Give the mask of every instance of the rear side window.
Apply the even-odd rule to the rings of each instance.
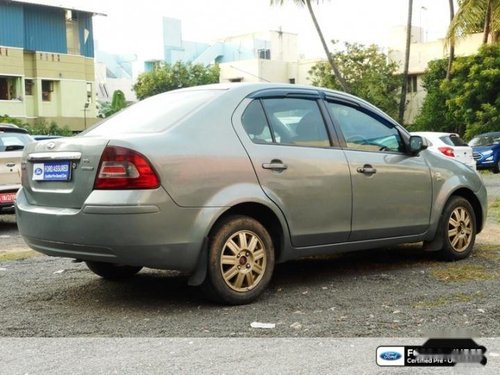
[[[197,91],[176,91],[160,94],[146,99],[133,105],[100,123],[83,134],[93,136],[104,136],[127,133],[161,132],[169,128],[177,122],[192,113],[224,92],[224,90],[201,90]]]
[[[317,103],[315,100],[296,98],[272,98],[268,99],[255,100],[249,104],[242,117],[242,123],[245,130],[254,143],[271,143],[312,147],[328,147],[331,145],[326,126]]]
[[[446,144],[450,146],[468,146],[468,144],[457,135],[455,134],[451,134],[448,136],[444,136],[440,137],[440,140],[444,142]]]

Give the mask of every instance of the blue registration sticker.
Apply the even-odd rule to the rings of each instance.
[[[71,176],[71,170],[69,161],[50,161],[52,162],[34,163],[33,168],[33,180],[38,181],[69,181]]]

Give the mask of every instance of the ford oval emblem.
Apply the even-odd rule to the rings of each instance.
[[[46,146],[47,149],[51,150],[55,148],[56,146],[57,145],[53,142],[49,142]]]
[[[402,357],[401,353],[392,351],[387,351],[389,352],[384,352],[380,354],[380,358],[384,360],[390,361],[394,361],[399,359]]]

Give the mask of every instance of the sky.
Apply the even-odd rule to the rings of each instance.
[[[257,31],[280,30],[299,34],[299,50],[304,57],[309,58],[323,57],[322,48],[307,9],[295,6],[291,0],[284,6],[270,6],[270,0],[142,0],[138,1],[124,0],[39,0],[40,3],[66,6],[107,14],[94,16],[94,38],[98,43],[98,48],[110,53],[123,54],[137,57],[137,64],[142,64],[143,60],[162,58],[163,53],[162,30],[162,16],[182,19],[182,38],[186,40],[212,43],[225,36],[238,35]],[[406,24],[408,0],[329,0],[314,5],[318,20],[327,40],[333,40],[355,42],[366,44],[376,43],[383,47],[387,46],[391,30],[395,26]],[[445,34],[449,18],[448,1],[442,0],[414,0],[413,11],[413,26],[423,26],[426,31],[422,34],[426,41],[442,38]]]

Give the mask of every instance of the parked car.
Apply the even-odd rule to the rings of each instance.
[[[315,87],[264,83],[254,84],[222,84],[174,90],[139,102],[77,136],[29,144],[24,153],[23,185],[16,202],[19,229],[26,242],[35,250],[49,255],[83,260],[94,273],[108,279],[134,276],[143,267],[180,270],[190,274],[189,285],[200,285],[209,296],[224,303],[241,304],[250,302],[262,294],[271,279],[275,263],[308,256],[372,248],[403,243],[424,241],[424,249],[437,251],[446,259],[463,259],[471,254],[476,235],[482,230],[486,215],[486,190],[480,177],[464,164],[426,150],[426,142],[421,136],[413,136],[380,110],[360,99],[343,93]]]
[[[500,132],[491,132],[487,133],[481,134],[473,138],[470,142],[474,152],[474,158],[477,164],[477,169],[488,169],[495,173],[500,173]]]
[[[453,158],[467,165],[475,170],[476,168],[476,161],[474,160],[472,147],[470,147],[457,133],[435,132],[412,132],[412,134],[421,136],[427,139],[429,144],[428,149],[442,154],[448,157]]]
[[[21,161],[22,151],[25,145],[33,141],[26,130],[18,127],[12,124],[0,123],[0,214],[5,213],[14,213],[14,203],[16,194],[21,185]]]

